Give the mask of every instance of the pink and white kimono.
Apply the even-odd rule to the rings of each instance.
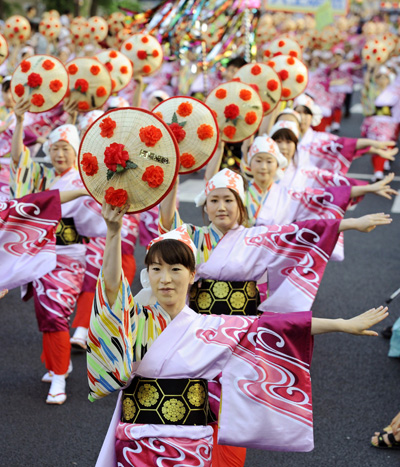
[[[127,386],[135,376],[169,379],[190,378],[212,379],[222,372],[222,394],[219,421],[219,443],[271,450],[292,451],[310,451],[313,447],[311,387],[309,369],[312,354],[311,323],[311,311],[284,314],[266,313],[259,317],[213,316],[199,315],[186,306],[172,321],[167,313],[158,305],[142,307],[134,302],[127,282],[122,280],[118,296],[112,308],[108,303],[104,288],[104,280],[100,275],[91,320],[88,343],[88,375],[91,392],[89,397],[92,401]],[[114,415],[96,465],[100,467],[198,466],[211,467],[212,429],[209,425],[146,424],[125,423],[121,421],[122,407],[120,394]],[[187,410],[176,401],[178,422],[184,417],[180,412]]]
[[[48,271],[48,264],[55,264],[56,258],[55,231],[61,216],[60,193],[56,190],[28,195],[18,200],[0,201],[0,261],[2,273],[0,279],[0,290],[5,288],[11,289],[27,283],[32,280],[38,279]]]

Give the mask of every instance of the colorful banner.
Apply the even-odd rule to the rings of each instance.
[[[325,0],[264,0],[263,5],[265,10],[292,12],[316,13],[319,8],[327,1]],[[349,0],[330,0],[329,3],[331,4],[333,13],[335,15],[345,15],[348,13],[349,5]]]
[[[324,4],[319,7],[315,13],[316,28],[318,31],[322,31],[326,26],[333,24],[334,20],[334,13],[333,13],[331,1],[327,0]]]

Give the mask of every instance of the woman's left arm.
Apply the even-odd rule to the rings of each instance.
[[[371,193],[384,197],[388,199],[392,199],[392,195],[396,195],[400,194],[389,186],[394,177],[394,173],[391,173],[381,180],[377,182],[372,184],[353,186],[351,188],[351,197],[354,198],[362,196],[366,194]]]

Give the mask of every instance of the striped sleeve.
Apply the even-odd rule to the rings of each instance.
[[[93,305],[88,336],[87,363],[88,380],[90,389],[89,400],[93,402],[122,388],[127,384],[133,369],[134,357],[134,352],[133,348],[136,341],[137,331],[139,324],[139,320],[135,304],[130,289],[129,284],[122,271],[122,277],[118,295],[112,307],[109,305],[105,289],[103,270],[101,270],[97,283],[95,299]]]

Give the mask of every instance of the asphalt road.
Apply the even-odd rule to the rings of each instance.
[[[93,404],[87,401],[86,359],[84,353],[72,353],[74,369],[67,382],[68,399],[63,406],[47,406],[45,400],[49,385],[40,381],[45,369],[40,360],[41,336],[38,331],[32,302],[21,302],[18,290],[12,290],[0,303],[0,340],[1,344],[0,391],[1,422],[0,435],[0,465],[11,467],[23,466],[82,467],[94,466],[114,408],[116,397],[110,396]],[[387,358],[388,342],[381,337],[369,338],[335,334],[316,336],[312,369],[315,433],[315,449],[309,453],[289,453],[248,450],[246,467],[368,467],[391,467],[400,465],[400,451],[386,451],[370,448],[369,441],[371,434],[387,425],[400,408],[400,360]],[[315,317],[349,317],[383,303],[388,296],[400,286],[400,215],[392,212],[394,221],[392,225],[379,228],[368,234],[345,232],[345,262],[329,264],[313,308]],[[348,217],[396,209],[393,202],[369,195]],[[344,121],[342,135],[358,137],[361,116],[353,114],[351,118]],[[193,211],[193,204],[182,202],[181,207],[182,218],[201,223],[201,214]],[[400,297],[391,304],[388,321],[378,326],[378,330],[393,322],[400,314]],[[367,174],[371,171],[368,158],[356,160],[350,172]],[[138,270],[143,260],[143,247],[137,249]],[[400,176],[400,163],[396,162],[393,167]],[[400,183],[396,182],[393,186],[400,190]],[[135,279],[134,292],[139,288]]]

